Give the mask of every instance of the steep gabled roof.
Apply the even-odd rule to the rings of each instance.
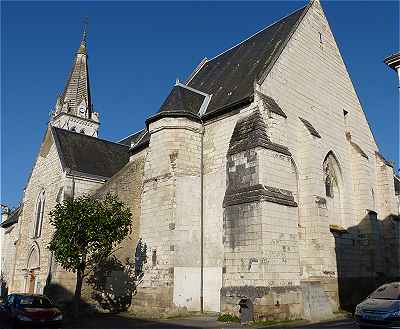
[[[188,82],[188,86],[213,95],[207,110],[206,114],[214,112],[220,109],[240,102],[252,96],[254,92],[254,82],[260,79],[269,71],[284,48],[308,9],[309,5],[298,10],[286,17],[264,29],[246,40],[209,61],[205,62],[201,68]]]
[[[173,88],[168,96],[160,108],[160,112],[173,111],[186,111],[197,115],[205,98],[205,96],[176,84]]]
[[[86,174],[109,178],[121,169],[129,160],[129,146],[112,142],[85,135],[54,127],[51,127],[64,169],[69,168],[70,170]]]

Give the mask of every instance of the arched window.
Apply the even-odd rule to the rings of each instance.
[[[334,197],[333,185],[332,178],[329,174],[326,174],[325,183],[325,188],[326,196],[332,198]]]
[[[76,128],[74,127],[73,126],[70,130],[73,132],[76,132]]]
[[[83,134],[85,134],[85,130],[83,129],[81,129],[80,133]]]
[[[36,205],[35,218],[34,226],[33,237],[40,237],[41,233],[43,219],[45,202],[45,191],[43,191],[39,194]]]
[[[323,182],[325,191],[328,213],[328,219],[330,224],[344,225],[343,220],[343,185],[342,172],[338,161],[336,157],[333,152],[329,152],[325,158],[323,164]]]

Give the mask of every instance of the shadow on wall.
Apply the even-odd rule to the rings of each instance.
[[[140,238],[135,251],[135,261],[133,262],[127,257],[124,262],[114,256],[110,257],[98,264],[91,274],[85,281],[85,285],[89,294],[83,293],[81,301],[82,309],[93,309],[96,307],[94,302],[104,310],[115,313],[127,311],[132,302],[132,298],[136,293],[137,286],[142,282],[144,265],[147,261],[147,245]],[[60,307],[68,310],[72,303],[74,294],[59,284],[52,282],[52,276],[50,272],[47,278],[44,290],[44,294],[49,297]]]
[[[137,279],[134,272],[134,265],[126,258],[125,264],[114,256],[109,258],[96,268],[93,274],[88,278],[87,282],[93,289],[91,296],[102,308],[113,313],[127,311],[132,301],[132,297],[136,291]]]
[[[95,310],[96,304],[105,310],[115,313],[126,311],[131,303],[132,296],[136,289],[136,278],[130,274],[130,265],[129,260],[125,265],[115,257],[111,257],[97,266],[92,275],[87,278],[85,283],[89,289],[90,294],[80,300],[81,309],[87,311],[91,309]],[[44,289],[43,294],[47,296],[59,307],[66,313],[72,312],[72,305],[74,293],[57,283],[51,282],[51,275],[49,275],[46,281],[46,285]]]
[[[389,216],[383,220],[377,219],[377,212],[369,211],[368,213],[358,225],[349,228],[345,231],[334,231],[338,276],[339,298],[341,308],[347,311],[353,312],[356,305],[369,295],[379,286],[385,283],[396,281],[400,281],[400,223],[399,216],[393,215]]]
[[[73,300],[74,296],[73,292],[72,292],[61,285],[57,283],[51,283],[51,275],[49,275],[46,281],[46,286],[44,287],[43,294],[50,298],[59,309],[62,310],[64,317],[71,318],[73,313]],[[83,300],[81,298],[80,303],[80,311],[86,312],[92,308],[92,306]]]

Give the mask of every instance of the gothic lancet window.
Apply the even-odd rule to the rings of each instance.
[[[334,197],[333,186],[332,182],[332,178],[330,176],[326,176],[325,181],[325,186],[326,196],[332,198]]]
[[[334,196],[334,175],[331,168],[330,167],[329,163],[326,163],[324,166],[325,185],[325,192],[327,197],[333,198]]]
[[[34,226],[33,237],[40,237],[42,228],[43,217],[44,213],[45,199],[45,191],[43,191],[39,194],[36,205],[35,218]]]
[[[325,190],[324,193],[326,197],[326,203],[328,219],[329,223],[333,225],[344,225],[343,214],[343,183],[342,172],[338,161],[336,157],[333,152],[329,152],[325,158],[322,166],[323,172],[323,176],[321,180]]]

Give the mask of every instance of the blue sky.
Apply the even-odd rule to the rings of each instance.
[[[14,206],[18,204],[37,153],[58,93],[62,91],[72,63],[74,53],[80,42],[83,18],[88,15],[90,21],[88,42],[90,75],[93,101],[95,108],[101,115],[100,138],[118,140],[143,127],[145,118],[157,111],[178,76],[183,81],[204,57],[211,58],[276,20],[304,5],[306,1],[218,2],[54,2],[1,2],[1,202]],[[395,1],[354,1],[324,1],[323,6],[381,151],[389,159],[398,159],[399,148],[398,85],[396,73],[383,64],[384,58],[399,49],[399,3]]]

